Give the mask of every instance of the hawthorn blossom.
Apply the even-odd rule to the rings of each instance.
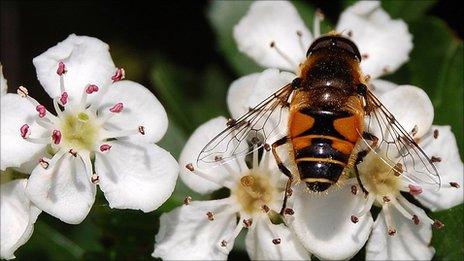
[[[316,13],[312,33],[306,26],[293,5],[286,1],[258,1],[253,3],[247,13],[234,28],[234,36],[239,49],[263,67],[271,68],[262,73],[245,76],[236,81],[229,90],[228,103],[231,110],[232,117],[237,118],[299,75],[300,66],[306,57],[306,53],[312,41],[321,35],[320,26],[321,14]],[[296,186],[293,201],[295,213],[288,223],[307,250],[323,259],[345,259],[354,256],[368,239],[373,221],[369,213],[359,217],[357,222],[363,226],[354,226],[346,216],[351,216],[352,211],[363,209],[363,198],[357,195],[349,203],[340,199],[343,194],[349,191],[349,185],[354,181],[348,180],[344,186],[340,180],[340,188],[332,187],[325,197],[307,194],[301,186]],[[395,84],[376,79],[382,75],[393,72],[409,59],[409,53],[412,48],[412,37],[403,21],[391,19],[387,13],[380,7],[380,2],[368,1],[361,1],[342,12],[336,30],[352,40],[358,47],[363,58],[361,65],[362,70],[370,84],[371,90],[375,86],[387,87]],[[287,132],[287,126],[280,123],[278,132],[284,136]],[[379,88],[376,93],[385,91]],[[285,71],[280,74],[277,69]]]
[[[17,94],[8,93],[1,98],[1,169],[34,165],[25,188],[26,195],[35,206],[67,223],[78,224],[86,217],[95,200],[96,186],[98,184],[112,208],[120,208],[139,209],[145,212],[154,211],[170,196],[174,188],[178,170],[177,163],[170,153],[154,144],[162,138],[168,126],[168,122],[165,110],[153,94],[140,84],[124,79],[124,70],[115,67],[108,50],[109,46],[96,38],[72,35],[33,59],[39,81],[53,100],[55,114],[51,113],[44,106],[28,95],[28,89],[22,86],[18,88]]]
[[[388,151],[388,145],[384,143],[367,154],[362,162],[358,166],[363,184],[369,193],[365,200],[363,209],[358,213],[353,214],[352,221],[356,223],[359,217],[365,215],[371,208],[374,203],[382,209],[373,226],[373,230],[367,245],[366,259],[371,260],[431,260],[435,251],[430,244],[432,233],[432,226],[439,229],[444,225],[438,220],[433,220],[426,214],[424,210],[410,202],[401,193],[408,193],[426,207],[433,211],[446,209],[463,203],[463,192],[460,185],[463,181],[463,163],[459,155],[456,140],[449,126],[438,126],[432,125],[434,115],[432,103],[423,90],[413,86],[399,86],[384,93],[379,98],[406,130],[414,130],[413,135],[418,144],[431,159],[437,168],[440,175],[441,185],[440,189],[434,182],[439,182],[438,177],[429,176],[423,171],[426,167],[408,157],[403,158]],[[394,164],[403,163],[399,169],[392,169],[390,162]],[[387,130],[377,131],[374,135],[381,137]],[[352,192],[357,194],[358,186],[352,185]]]
[[[168,213],[162,215],[160,221],[160,230],[157,235],[153,256],[169,260],[187,259],[192,260],[226,260],[229,253],[233,247],[235,239],[243,228],[247,228],[246,243],[246,248],[249,255],[252,259],[260,260],[277,259],[307,260],[311,257],[290,231],[280,220],[280,216],[276,210],[280,212],[285,186],[285,179],[278,170],[269,151],[271,147],[266,146],[261,159],[256,149],[252,155],[250,167],[248,167],[245,158],[236,158],[230,161],[224,161],[220,158],[215,159],[223,164],[216,168],[202,169],[196,164],[196,157],[200,151],[214,135],[226,127],[227,120],[221,116],[207,122],[198,128],[189,139],[180,156],[180,164],[187,166],[181,170],[181,179],[194,190],[200,193],[208,193],[223,187],[230,189],[230,197],[222,199],[203,201],[191,201],[190,197],[186,198],[184,206],[179,207]],[[286,213],[292,214],[289,208]]]
[[[0,227],[0,238],[2,239],[0,242],[0,258],[5,259],[15,259],[14,252],[29,239],[32,234],[34,228],[33,226],[41,210],[34,206],[26,196],[25,194],[25,190],[27,179],[18,179],[4,182],[4,175],[9,175],[2,172],[2,184],[0,190],[1,195],[0,198]],[[0,83],[1,91],[0,95],[3,96],[7,91],[7,82],[3,75],[2,67],[0,64]]]

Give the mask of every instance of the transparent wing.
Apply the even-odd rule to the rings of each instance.
[[[281,130],[285,129],[287,118],[284,113],[288,112],[288,100],[293,91],[291,84],[287,84],[253,108],[243,116],[236,120],[229,120],[225,129],[212,139],[202,150],[198,156],[197,161],[197,165],[201,168],[211,168],[222,164],[225,162],[245,157],[252,152],[261,148],[267,143],[271,142],[282,135]]]
[[[414,135],[418,132],[416,128],[406,131],[395,118],[373,93],[368,91],[368,103],[372,110],[368,113],[366,121],[366,132],[375,135],[376,138],[374,142],[375,146],[371,146],[372,151],[380,155],[385,163],[391,166],[393,171],[396,175],[400,174],[409,179],[414,183],[427,184],[434,187],[439,188],[441,183],[439,174],[433,162],[418,145],[414,139]]]

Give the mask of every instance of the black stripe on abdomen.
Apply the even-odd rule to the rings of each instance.
[[[350,156],[341,152],[337,150],[332,147],[332,140],[328,139],[318,138],[311,140],[311,144],[307,147],[299,149],[295,151],[295,159],[310,157],[319,158],[331,158],[335,160],[340,161],[344,163],[347,163]]]
[[[344,165],[337,163],[331,162],[309,161],[298,161],[297,165],[300,175],[300,179],[305,182],[308,188],[313,191],[324,191],[328,188],[333,184],[337,182],[341,175],[344,169]]]

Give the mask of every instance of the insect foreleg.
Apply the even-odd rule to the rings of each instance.
[[[378,138],[379,137],[377,137],[371,133],[367,132],[363,132],[362,137],[363,139],[368,140],[373,142],[369,145],[369,148],[358,152],[357,157],[354,164],[355,168],[354,168],[357,180],[359,185],[360,185],[361,189],[366,196],[368,195],[368,191],[365,188],[361,180],[359,175],[358,164],[362,162],[364,158],[368,153],[371,148],[375,148],[377,146]]]
[[[280,209],[280,214],[283,215],[285,211],[287,203],[288,198],[292,193],[291,189],[291,185],[293,181],[293,177],[290,171],[283,163],[281,159],[276,150],[279,146],[286,144],[289,140],[287,136],[285,136],[272,144],[272,152],[277,163],[280,171],[286,176],[288,177],[288,179],[286,185],[284,198],[281,210]]]

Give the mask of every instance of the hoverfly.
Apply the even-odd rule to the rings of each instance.
[[[386,147],[389,155],[394,151],[402,163],[397,160],[389,160],[388,156],[382,155],[386,163],[391,166],[393,172],[411,172],[403,167],[407,161],[413,162],[414,172],[430,178],[430,183],[439,186],[438,172],[432,161],[412,138],[417,130],[406,131],[395,118],[371,91],[368,87],[367,79],[360,70],[361,55],[356,45],[349,39],[337,34],[329,34],[316,39],[308,49],[305,62],[300,65],[300,75],[238,119],[229,121],[226,128],[208,143],[202,150],[197,159],[197,165],[214,165],[238,157],[246,156],[254,150],[262,148],[271,149],[280,171],[288,177],[287,191],[295,180],[304,182],[309,190],[315,192],[322,192],[338,182],[341,176],[346,175],[353,169],[362,191],[367,192],[362,183],[357,170],[357,165],[367,153],[381,147]],[[290,145],[290,154],[296,168],[293,172],[281,159],[276,149],[285,144]],[[287,120],[287,134],[282,137],[275,137],[277,125]],[[288,112],[288,118],[284,117],[284,111]],[[283,201],[285,206],[287,192]]]

